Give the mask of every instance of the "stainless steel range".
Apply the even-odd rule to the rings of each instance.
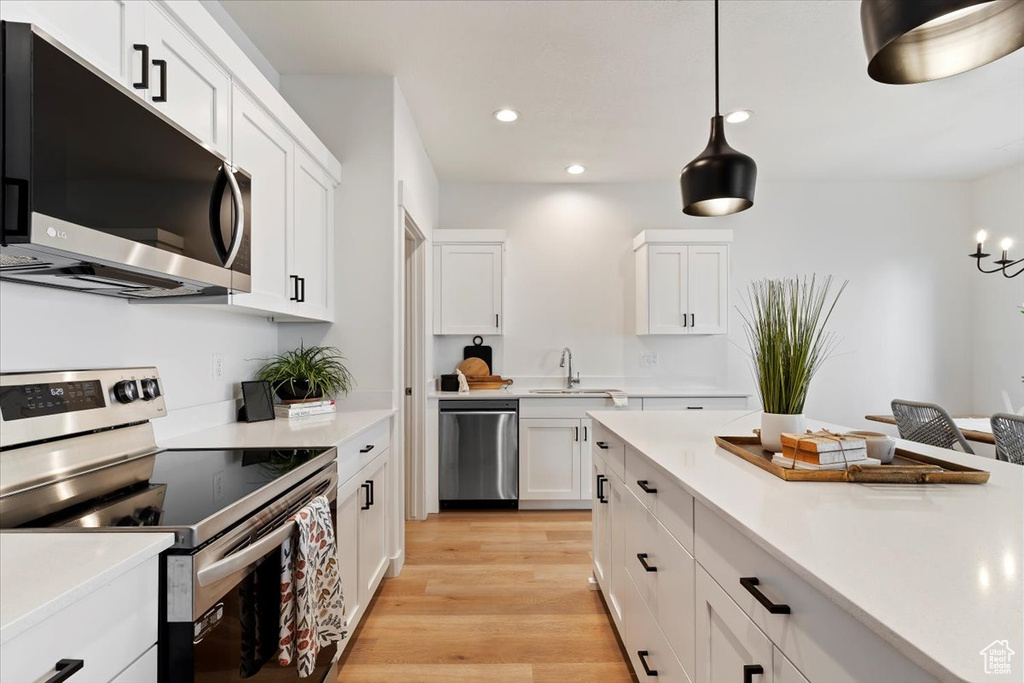
[[[251,578],[262,572],[272,576],[278,569],[280,544],[295,530],[291,515],[315,496],[326,495],[334,507],[337,487],[336,449],[165,450],[157,447],[151,420],[166,414],[162,383],[155,368],[140,368],[0,375],[0,528],[5,532],[173,532],[176,544],[161,557],[160,681],[298,680],[294,665],[290,672],[277,668],[274,657],[255,671],[238,666],[248,645],[242,615],[254,609],[272,609],[275,601],[253,595]],[[321,651],[312,681],[325,681],[335,669],[336,647]]]

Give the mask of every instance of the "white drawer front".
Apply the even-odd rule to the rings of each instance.
[[[357,435],[346,440],[338,445],[339,482],[343,483],[371,462],[390,446],[390,419],[385,421]]]
[[[718,515],[702,505],[697,503],[695,517],[695,556],[698,562],[809,680],[833,683],[861,681],[930,681],[934,679],[861,623],[777,561]],[[789,606],[790,614],[771,614],[739,580],[754,577],[760,582],[755,588],[772,602]]]
[[[759,683],[772,683],[773,669],[772,665],[773,647],[771,642],[707,573],[699,565],[696,570],[696,680],[702,682],[727,683],[738,683],[744,679],[755,680]],[[748,667],[758,667],[757,671],[751,669],[748,673]]]
[[[63,659],[84,659],[84,667],[70,679],[74,683],[106,682],[118,675],[158,641],[158,557],[154,557],[110,583],[83,597],[5,644],[0,657],[0,681],[38,681],[51,674],[56,661]]]
[[[593,452],[596,458],[603,459],[607,464],[608,468],[620,478],[624,478],[625,443],[601,424],[595,422],[593,426],[594,433],[593,440]]]
[[[747,408],[747,397],[667,397],[661,398],[643,398],[643,407],[644,411],[661,410],[742,410]]]
[[[678,484],[676,480],[658,468],[637,450],[626,446],[625,480],[628,487],[639,499],[654,514],[685,549],[692,554],[693,550],[693,498]]]
[[[625,598],[625,635],[624,642],[635,672],[639,681],[651,681],[655,683],[690,683],[690,679],[675,656],[665,637],[633,583],[627,579],[627,594]]]
[[[153,645],[150,649],[118,675],[111,683],[157,683],[158,673],[158,649],[157,645]],[[73,679],[70,683],[74,683]]]

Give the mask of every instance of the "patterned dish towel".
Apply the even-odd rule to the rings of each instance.
[[[343,620],[344,606],[338,566],[337,551],[329,503],[324,496],[318,496],[293,516],[297,526],[297,534],[287,539],[281,548],[281,602],[278,664],[283,667],[296,661],[300,678],[304,678],[314,671],[318,652],[343,638]]]

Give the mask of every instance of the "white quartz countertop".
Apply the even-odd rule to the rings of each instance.
[[[173,544],[174,535],[170,533],[129,532],[119,533],[39,533],[0,532],[0,644],[5,643],[48,617],[148,560]]]
[[[428,398],[445,399],[522,399],[579,398],[584,399],[607,398],[603,393],[593,394],[531,393],[531,389],[556,389],[560,387],[548,386],[542,387],[524,386],[520,387],[514,384],[506,389],[492,390],[472,390],[468,393],[448,392],[435,390],[427,394]],[[639,388],[620,387],[610,384],[606,387],[602,385],[596,389],[607,388],[621,390],[630,398],[684,398],[707,397],[735,397],[750,398],[750,393],[713,388]],[[591,388],[583,387],[584,391]]]
[[[334,446],[391,417],[396,412],[390,408],[377,410],[341,411],[332,414],[289,419],[277,419],[254,423],[236,422],[188,434],[161,442],[162,447],[171,448],[306,448]]]
[[[752,540],[933,675],[946,680],[976,680],[985,678],[980,651],[994,640],[1009,640],[1009,647],[1024,658],[1024,466],[901,441],[902,446],[991,472],[990,481],[983,485],[906,485],[786,482],[716,446],[714,435],[749,435],[759,423],[759,415],[732,411],[678,412],[594,412],[589,414],[677,479],[700,502],[715,510]],[[837,426],[808,419],[808,428]],[[1023,659],[1013,662],[1015,674],[1024,666]]]

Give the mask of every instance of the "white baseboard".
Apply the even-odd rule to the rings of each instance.
[[[518,506],[520,510],[588,510],[592,509],[592,500],[520,500]]]
[[[400,574],[404,566],[405,556],[404,547],[394,556],[390,560],[389,566],[385,576],[388,578],[395,578]]]

